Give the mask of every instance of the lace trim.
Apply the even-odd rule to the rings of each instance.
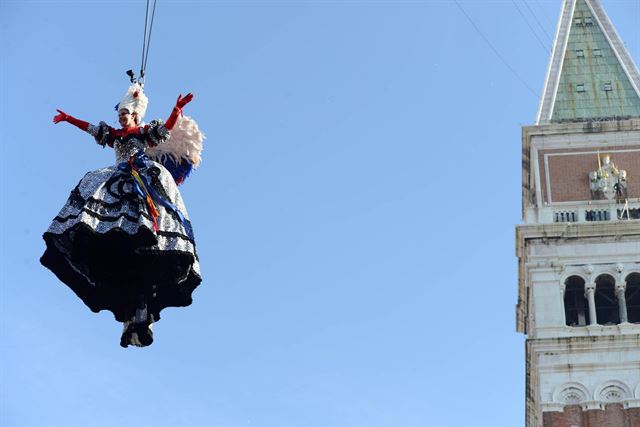
[[[114,222],[124,218],[133,223],[138,223],[141,216],[150,221],[154,219],[143,209],[144,203],[135,192],[124,192],[124,184],[132,179],[122,173],[111,177],[105,184],[106,192],[117,200],[113,202],[107,202],[93,197],[83,198],[78,187],[73,189],[66,204],[79,212],[64,216],[58,215],[53,220],[59,223],[64,223],[78,218],[83,212],[103,222]],[[176,237],[192,243],[195,248],[195,241],[183,233],[159,230],[158,235],[166,237]],[[154,187],[166,198],[166,193],[163,187],[153,180]],[[176,222],[181,221],[174,212],[166,209],[166,214],[171,216]],[[190,221],[185,219],[189,225]]]
[[[111,146],[113,145],[112,141],[110,144],[110,134],[109,130],[110,128],[108,124],[103,121],[101,121],[98,126],[90,125],[86,132],[90,133],[95,139],[97,144],[103,147],[107,145]]]
[[[164,121],[160,120],[154,120],[150,122],[150,123],[146,133],[149,139],[152,143],[152,145],[157,145],[166,141],[170,133],[168,129],[164,125]]]

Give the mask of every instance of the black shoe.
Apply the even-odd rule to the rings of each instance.
[[[120,344],[121,347],[126,348],[132,343],[133,324],[131,322],[123,332],[121,337]]]
[[[134,329],[137,334],[139,342],[140,342],[141,346],[145,347],[151,345],[153,342],[153,331],[149,328],[150,322],[146,322],[144,323],[136,323],[132,325],[134,325]]]

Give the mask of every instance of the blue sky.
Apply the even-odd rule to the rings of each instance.
[[[0,85],[1,178],[0,342],[0,426],[521,426],[524,422],[524,336],[514,333],[517,290],[514,226],[520,221],[521,126],[534,122],[560,6],[560,0],[461,1],[462,7],[505,62],[501,61],[453,1],[159,1],[147,69],[148,119],[167,116],[179,92],[195,92],[196,98],[186,109],[207,135],[201,168],[180,188],[194,226],[204,279],[190,308],[165,310],[150,349],[123,349],[118,346],[121,330],[109,312],[93,314],[38,261],[45,247],[41,235],[85,172],[114,163],[113,153],[94,144],[89,136],[68,125],[50,123],[57,107],[91,122],[117,123],[113,107],[127,88],[126,69],[139,69],[145,2],[103,1],[1,1],[0,6]],[[640,59],[640,3],[635,0],[602,0],[634,60]]]

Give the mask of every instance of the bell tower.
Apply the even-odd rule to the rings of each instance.
[[[516,227],[516,251],[519,265],[516,316],[517,331],[526,334],[526,427],[640,427],[640,73],[598,0],[564,0],[536,123],[522,128],[522,224]]]

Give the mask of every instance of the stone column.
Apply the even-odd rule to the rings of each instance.
[[[564,325],[567,325],[567,321],[566,314],[564,299],[566,286],[564,282],[560,282],[560,300],[562,317],[564,318]]]
[[[625,296],[626,286],[626,280],[616,284],[616,293],[618,301],[620,321],[622,323],[626,323],[628,322],[626,302]]]
[[[624,275],[625,265],[619,262],[616,266],[617,273],[615,290],[618,302],[619,313],[620,323],[628,323],[628,316],[625,295],[626,288],[627,284]]]
[[[591,283],[587,285],[586,290],[587,295],[590,321],[590,325],[597,325],[597,319],[595,301],[595,283]]]

